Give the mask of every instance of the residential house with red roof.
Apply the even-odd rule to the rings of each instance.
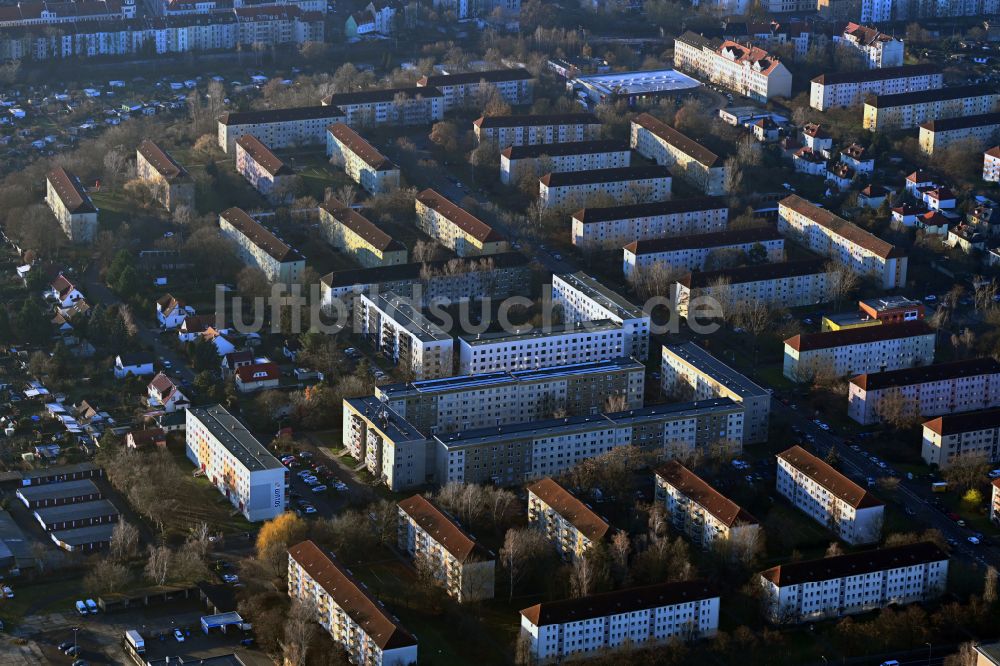
[[[238,392],[249,393],[272,388],[277,388],[280,383],[281,372],[278,365],[270,362],[256,363],[239,367],[235,370],[235,385]]]
[[[151,408],[161,410],[168,413],[181,410],[190,405],[190,401],[172,379],[161,371],[151,381],[147,387],[147,403]]]

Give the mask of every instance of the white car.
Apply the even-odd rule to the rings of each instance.
[[[1000,469],[996,469],[989,472],[988,476],[992,479],[1000,478]]]
[[[974,536],[969,536],[968,539],[969,543],[973,545],[978,545],[980,544],[980,540],[978,537]]]
[[[222,577],[223,581],[231,584],[239,582],[238,576],[234,574],[223,574]]]
[[[174,637],[177,642],[184,642],[185,639],[184,635],[180,629],[174,629],[173,634]]]
[[[14,598],[15,596],[14,591],[8,586],[3,586],[2,588],[3,596],[7,598]]]

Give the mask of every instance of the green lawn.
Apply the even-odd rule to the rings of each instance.
[[[38,614],[73,610],[74,601],[82,596],[82,575],[74,579],[50,580],[43,577],[42,582],[20,584],[15,580],[10,583],[15,592],[15,599],[0,599],[0,618],[8,628],[12,625],[16,625],[27,613]]]

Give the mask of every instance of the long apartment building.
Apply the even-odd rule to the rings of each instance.
[[[185,409],[185,452],[188,458],[248,521],[254,522],[273,519],[285,511],[286,505],[287,470],[251,433],[247,427],[220,405]]]
[[[581,659],[619,649],[712,637],[718,632],[719,592],[711,583],[703,579],[630,588],[577,598],[537,604],[521,611],[521,634],[535,663],[544,664]]]
[[[664,505],[673,527],[695,545],[705,549],[725,543],[751,545],[760,539],[761,526],[751,514],[713,488],[705,481],[675,459],[656,468],[654,474],[656,502]]]
[[[437,74],[423,77],[416,82],[419,87],[435,87],[444,94],[444,112],[462,108],[482,108],[485,94],[495,89],[502,99],[512,106],[529,104],[533,101],[534,79],[530,72],[522,68],[506,69],[448,74]]]
[[[584,206],[596,197],[609,197],[617,203],[623,203],[631,199],[637,201],[661,201],[671,198],[672,180],[671,172],[664,166],[650,165],[568,172],[554,172],[543,175],[539,180],[539,199],[548,208],[571,208]]]
[[[433,434],[542,420],[559,413],[571,416],[600,413],[611,399],[618,400],[625,409],[637,409],[643,406],[645,366],[634,359],[619,358],[611,360],[511,372],[499,372],[384,385],[375,388],[376,397],[422,432]]]
[[[319,206],[319,223],[321,232],[327,242],[336,248],[349,254],[365,268],[401,265],[408,261],[408,252],[405,246],[359,212],[336,199],[332,198]]]
[[[601,124],[599,119],[591,113],[565,113],[563,114],[545,114],[494,116],[483,116],[473,121],[473,130],[479,143],[488,142],[502,149],[511,146],[526,146],[584,142],[599,139],[601,134]]]
[[[480,544],[471,536],[449,515],[424,496],[417,494],[397,503],[398,513],[397,547],[415,563],[429,571],[451,597],[460,603],[492,599],[494,595],[495,571],[496,559],[494,554]]]
[[[1000,362],[987,357],[949,362],[890,371],[863,374],[852,378],[848,386],[848,416],[864,426],[883,422],[897,412],[914,417],[930,417],[989,408],[1000,406]]]
[[[227,112],[218,117],[218,144],[226,154],[233,154],[237,139],[250,133],[272,148],[284,148],[302,145],[323,145],[326,140],[326,128],[331,124],[342,122],[346,119],[342,110],[334,106],[311,106],[294,108],[241,112]]]
[[[454,342],[451,336],[428,319],[408,301],[391,292],[370,296],[361,294],[356,305],[355,312],[357,330],[379,352],[417,379],[431,379],[453,375],[453,350]]]
[[[222,212],[219,219],[220,231],[222,236],[234,242],[241,260],[246,264],[257,268],[263,272],[270,282],[288,285],[299,282],[305,267],[305,258],[241,209],[234,207]]]
[[[985,462],[994,463],[1000,460],[1000,409],[993,409],[939,416],[923,423],[921,455],[928,465],[936,465],[938,469],[945,470],[957,461],[970,458]]]
[[[587,140],[562,143],[551,143],[527,145],[511,145],[501,151],[500,158],[500,181],[509,185],[518,183],[522,178],[535,178],[546,173],[555,172],[570,172],[627,167],[631,165],[631,151],[628,145],[623,142],[615,140]]]
[[[353,663],[369,666],[410,666],[418,662],[418,640],[400,625],[398,620],[387,611],[384,605],[370,594],[368,588],[354,578],[350,571],[308,539],[290,547],[288,551],[288,594],[291,599],[301,601],[316,611],[316,620],[336,644],[345,650]]]
[[[827,301],[830,295],[831,277],[824,262],[815,260],[801,260],[771,264],[764,264],[711,271],[694,271],[682,276],[671,286],[671,305],[678,315],[686,318],[699,312],[702,305],[711,305],[713,300],[723,308],[735,308],[741,303],[758,302],[777,307],[793,307],[811,305]]]
[[[332,162],[342,167],[350,178],[371,194],[387,193],[400,187],[400,168],[345,123],[336,123],[327,128],[327,155]]]
[[[726,193],[726,168],[720,156],[648,113],[643,113],[631,121],[630,146],[645,157],[671,169],[671,173],[691,183],[707,195],[722,195]]]
[[[920,125],[918,139],[921,152],[928,156],[934,156],[935,152],[944,150],[957,144],[964,150],[982,151],[994,145],[1000,134],[1000,112],[983,114],[938,120],[930,120]]]
[[[794,381],[806,381],[816,374],[825,372],[837,377],[902,369],[920,365],[931,365],[934,360],[935,332],[923,320],[796,335],[784,341],[783,375]]]
[[[705,270],[709,262],[716,259],[741,253],[745,255],[758,250],[764,253],[767,262],[776,263],[784,259],[784,237],[774,228],[769,226],[689,235],[680,235],[634,241],[624,246],[622,271],[626,279],[632,281],[640,274],[655,267],[668,273],[699,271]]]
[[[534,328],[459,336],[458,371],[460,375],[478,375],[482,373],[507,372],[573,364],[599,362],[626,356],[624,349],[625,336],[621,324],[606,319],[578,323],[572,322],[541,328]]]
[[[872,131],[893,131],[914,128],[927,121],[992,113],[1000,110],[1000,95],[980,85],[945,87],[939,89],[887,95],[875,95],[866,99],[864,105],[863,128]]]
[[[572,216],[572,241],[575,246],[588,250],[620,248],[631,242],[654,239],[677,235],[707,233],[724,231],[727,227],[729,210],[724,199],[716,197],[697,198],[605,207],[589,207],[576,211]]]
[[[291,167],[286,164],[265,145],[253,135],[247,134],[236,140],[236,169],[255,189],[273,204],[290,202],[294,196],[295,174]]]
[[[545,477],[526,486],[528,497],[528,525],[542,532],[564,560],[576,561],[583,557],[592,546],[609,541],[613,531],[609,524],[586,504],[551,478]]]
[[[796,195],[790,195],[779,202],[778,231],[785,235],[793,234],[801,239],[808,248],[829,258],[861,276],[870,275],[878,279],[883,289],[890,289],[905,286],[908,263],[908,259],[903,249],[879,238],[854,224]]]
[[[145,139],[139,145],[136,151],[136,176],[147,184],[158,202],[166,209],[172,211],[181,206],[186,206],[190,209],[194,209],[195,193],[195,184],[188,171],[175,160],[171,155],[150,139]]]
[[[68,239],[73,243],[90,243],[96,238],[98,225],[98,210],[76,176],[61,167],[57,167],[46,174],[46,201]]]
[[[419,193],[415,200],[417,223],[420,229],[435,239],[443,246],[454,251],[460,257],[465,257],[495,254],[509,250],[508,241],[498,232],[487,224],[434,190],[429,188]]]
[[[876,69],[883,69],[902,66],[904,61],[904,45],[901,40],[882,32],[874,27],[849,22],[837,42],[840,45],[848,46],[860,52],[869,68]]]
[[[674,68],[703,77],[734,92],[760,102],[765,102],[775,97],[791,98],[792,75],[779,59],[758,47],[729,40],[709,39],[688,30],[674,40]]]
[[[880,541],[884,515],[884,504],[870,493],[821,459],[796,445],[777,455],[777,491],[802,512],[831,531],[840,539],[851,545],[874,543]]]
[[[919,64],[846,72],[836,72],[824,74],[812,79],[810,89],[810,107],[822,111],[834,108],[843,108],[860,106],[869,95],[892,95],[939,89],[943,87],[943,71],[938,65]]]
[[[661,387],[664,395],[673,395],[684,385],[693,391],[693,399],[698,400],[717,398],[728,398],[744,407],[744,442],[749,443],[764,443],[768,438],[771,392],[730,367],[692,341],[679,344],[662,346],[661,376]]]
[[[791,624],[863,613],[893,605],[928,602],[941,595],[946,589],[949,559],[947,554],[932,542],[921,542],[837,556],[782,564],[760,573],[766,617],[775,624]]]
[[[405,126],[426,125],[443,120],[445,108],[445,95],[434,87],[409,87],[359,91],[333,94],[327,96],[322,99],[323,106],[332,106],[342,110],[345,117],[344,122],[353,127],[372,127],[384,125]]]
[[[552,304],[562,309],[563,321],[577,323],[606,320],[620,326],[623,332],[623,348],[624,354],[644,361],[649,355],[650,316],[640,307],[635,305],[590,275],[581,271],[571,274],[556,274],[552,276]]]

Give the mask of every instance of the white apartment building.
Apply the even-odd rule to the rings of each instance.
[[[667,200],[671,197],[672,180],[670,171],[664,166],[640,166],[570,172],[555,172],[546,174],[539,179],[539,199],[548,208],[571,208],[584,206],[599,195],[612,198],[616,203],[624,203],[630,200],[642,202]]]
[[[674,68],[703,77],[734,92],[760,102],[765,102],[775,97],[791,98],[792,74],[778,59],[759,47],[741,44],[731,40],[709,39],[688,30],[675,39]]]
[[[526,490],[528,494],[528,525],[542,532],[563,558],[568,561],[575,561],[582,557],[595,544],[607,542],[613,531],[609,524],[586,504],[551,478],[546,477],[527,485]]]
[[[90,243],[96,238],[98,223],[98,210],[80,183],[78,178],[61,167],[56,167],[46,175],[46,201],[68,239],[73,243]]]
[[[968,85],[897,94],[872,96],[866,99],[864,106],[863,128],[872,131],[892,131],[914,128],[927,121],[992,113],[1000,111],[1000,95],[981,85]]]
[[[650,114],[644,112],[632,120],[630,146],[645,157],[671,169],[671,173],[691,183],[707,195],[722,195],[726,193],[726,168],[721,157]]]
[[[241,260],[246,264],[260,269],[270,282],[288,285],[300,282],[305,266],[305,258],[297,251],[289,246],[251,217],[243,209],[233,207],[222,212],[219,219],[220,231],[222,236],[234,242]]]
[[[302,145],[323,145],[326,140],[326,128],[332,124],[345,121],[346,117],[337,106],[311,106],[294,108],[241,112],[228,112],[221,115],[218,120],[218,142],[221,149],[228,154],[234,153],[236,139],[250,133],[272,148],[296,147]]]
[[[599,362],[626,356],[624,349],[624,334],[622,325],[608,320],[598,320],[577,323],[571,322],[544,328],[534,328],[459,336],[459,362],[458,373],[462,375],[477,375],[483,373],[519,371],[571,364]]]
[[[193,209],[195,197],[195,184],[189,173],[164,150],[152,140],[146,139],[141,142],[136,151],[136,176],[148,184],[158,202],[167,209],[172,211],[182,205]]]
[[[396,88],[339,93],[326,96],[322,101],[323,105],[339,108],[345,115],[345,123],[352,127],[365,128],[386,125],[403,126],[426,125],[443,120],[445,107],[444,93],[433,87],[413,87],[409,88]]]
[[[664,395],[674,395],[682,386],[691,387],[694,401],[716,398],[728,398],[744,407],[744,443],[764,443],[768,438],[771,392],[730,367],[692,341],[680,344],[662,346],[661,377],[661,388]]]
[[[334,642],[348,652],[352,662],[369,666],[415,666],[418,658],[417,639],[403,628],[397,619],[389,613],[381,602],[372,597],[366,586],[355,580],[348,570],[319,548],[314,542],[306,540],[289,548],[288,577],[288,595],[293,600],[298,600],[316,609],[318,623],[330,636]]]
[[[408,251],[403,244],[393,238],[380,227],[366,218],[354,209],[331,197],[319,207],[319,222],[320,230],[326,241],[336,248],[348,253],[365,268],[398,265],[407,263]]]
[[[591,113],[567,113],[563,114],[542,114],[499,116],[482,116],[473,122],[473,130],[479,143],[490,142],[502,149],[511,146],[549,145],[553,144],[582,142],[598,140],[601,134],[601,124],[599,119]]]
[[[409,373],[416,379],[431,379],[453,375],[453,338],[425,317],[406,300],[390,292],[371,296],[364,294],[360,295],[355,308],[357,331],[368,340],[372,347]]]
[[[961,117],[928,121],[920,125],[919,134],[919,146],[923,155],[932,156],[938,151],[944,150],[954,145],[960,145],[963,150],[983,150],[992,145],[1000,138],[1000,112]]]
[[[555,274],[552,278],[552,305],[562,309],[563,321],[577,323],[604,320],[608,320],[621,327],[623,332],[623,351],[625,356],[633,357],[641,361],[647,359],[649,352],[649,342],[650,320],[649,314],[620,295],[604,286],[600,281],[581,271],[573,274]]]
[[[807,381],[817,373],[825,372],[837,377],[909,368],[918,365],[931,365],[934,359],[935,333],[923,320],[796,335],[784,341],[783,375],[794,381]]]
[[[492,599],[494,595],[496,557],[461,528],[454,519],[422,495],[417,494],[397,503],[398,513],[397,547],[415,563],[419,563],[428,569],[451,597],[460,603]]]
[[[733,268],[714,271],[694,271],[679,278],[671,287],[671,301],[673,309],[678,315],[686,318],[715,302],[723,309],[735,307],[738,303],[758,301],[765,304],[784,307],[795,307],[815,304],[829,301],[831,278],[823,261],[805,260]]]
[[[185,454],[248,521],[255,522],[273,519],[285,511],[286,505],[287,470],[250,432],[243,424],[220,405],[193,407],[186,409]]]
[[[886,421],[886,411],[929,417],[1000,406],[1000,363],[990,357],[962,360],[890,371],[863,374],[853,378],[848,385],[848,416],[865,426]]]
[[[1000,146],[994,146],[984,152],[984,163],[982,177],[984,181],[991,182],[1000,182]]]
[[[881,23],[893,20],[893,10],[894,0],[861,0],[861,8],[860,19],[862,23]]]
[[[943,71],[938,65],[920,64],[849,72],[838,72],[823,74],[811,80],[810,91],[810,107],[822,111],[834,108],[845,108],[861,105],[869,95],[890,95],[940,89],[943,87]]]
[[[623,247],[623,273],[628,281],[632,281],[640,274],[655,266],[669,273],[705,270],[708,263],[716,258],[737,253],[763,252],[767,262],[775,263],[784,260],[784,238],[772,227],[750,228],[690,235],[681,235],[631,242]]]
[[[536,663],[543,664],[574,660],[618,649],[639,647],[713,637],[718,631],[719,593],[708,581],[696,580],[630,588],[578,598],[537,604],[521,611],[521,635],[527,642],[531,654]]]
[[[421,230],[437,240],[443,246],[454,251],[460,257],[466,257],[495,254],[508,251],[508,242],[502,235],[487,224],[434,190],[429,188],[418,194],[415,200],[417,223]]]
[[[535,178],[548,172],[568,172],[627,167],[631,165],[631,150],[624,142],[613,140],[592,140],[550,144],[518,145],[509,146],[502,151],[500,157],[500,178],[503,183],[509,185],[516,184],[523,178]]]
[[[845,28],[840,38],[835,40],[837,44],[851,47],[862,53],[869,68],[874,69],[895,67],[902,66],[904,61],[904,45],[902,41],[882,32],[876,28],[849,22]]]
[[[675,459],[656,468],[654,473],[655,489],[655,501],[664,505],[673,527],[698,547],[707,549],[724,542],[749,546],[761,539],[761,527],[756,519],[737,504],[724,496]]]
[[[698,198],[606,207],[586,207],[572,214],[572,243],[582,249],[605,249],[618,248],[637,240],[641,241],[677,235],[707,233],[724,231],[727,226],[729,209],[724,199],[715,197]]]
[[[883,240],[852,223],[796,195],[790,195],[779,202],[778,231],[785,235],[794,234],[810,249],[831,259],[859,275],[871,275],[879,280],[883,289],[890,289],[905,286],[908,260],[903,249]]]
[[[928,465],[936,465],[939,470],[947,469],[955,462],[965,458],[972,458],[991,463],[1000,462],[1000,409],[988,409],[986,410],[939,416],[923,423],[921,456]]]
[[[482,107],[485,92],[495,89],[502,99],[512,106],[530,104],[533,100],[534,77],[524,68],[507,69],[424,76],[416,83],[420,87],[435,87],[444,94],[444,113],[455,109]]]
[[[776,488],[778,492],[805,514],[834,533],[838,538],[852,545],[875,543],[880,540],[883,522],[884,504],[863,488],[822,460],[796,444],[778,455]]]
[[[334,164],[342,167],[350,178],[371,194],[382,194],[400,188],[400,168],[396,165],[350,127],[343,123],[336,123],[327,128],[327,155]]]
[[[266,146],[251,134],[246,134],[236,140],[236,169],[250,184],[272,204],[290,203],[295,196],[295,172]]]
[[[765,614],[770,621],[780,625],[842,617],[897,605],[932,601],[946,590],[949,556],[931,541],[911,544],[819,559],[786,563],[761,572],[760,577],[766,607]]]
[[[343,447],[380,482],[394,492],[399,492],[434,482],[435,478],[434,449],[430,444],[428,437],[372,395],[364,398],[345,399],[343,403]]]

